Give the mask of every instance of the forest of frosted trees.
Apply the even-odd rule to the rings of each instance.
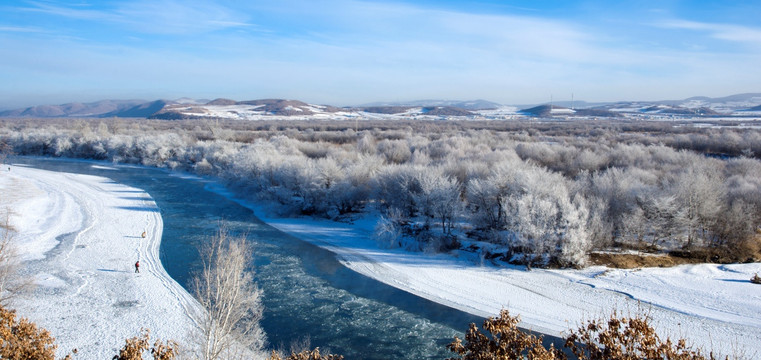
[[[244,198],[269,202],[282,216],[307,215],[346,221],[361,212],[379,212],[375,235],[382,246],[435,251],[474,246],[510,262],[557,266],[584,266],[591,252],[632,249],[660,253],[685,253],[709,250],[720,261],[745,261],[759,253],[757,233],[761,218],[761,164],[756,155],[761,153],[761,130],[726,125],[719,127],[649,122],[393,122],[179,121],[112,119],[53,119],[39,120],[1,119],[0,138],[15,154],[96,159],[189,171],[217,177]]]

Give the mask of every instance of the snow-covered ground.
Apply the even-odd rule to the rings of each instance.
[[[583,321],[607,317],[614,311],[623,316],[642,314],[649,315],[662,336],[689,339],[690,343],[706,351],[750,359],[761,357],[761,285],[752,284],[749,280],[756,273],[761,273],[761,263],[722,265],[710,264],[625,270],[597,266],[579,270],[558,270],[534,269],[492,264],[471,253],[443,254],[414,253],[398,249],[380,248],[372,238],[374,218],[369,216],[347,224],[309,218],[280,218],[267,213],[266,207],[238,200],[242,204],[253,209],[257,217],[281,230],[335,252],[346,266],[360,273],[430,300],[481,316],[496,316],[504,308],[521,317],[522,327],[554,335],[566,335],[569,329],[576,329]],[[212,190],[233,198],[232,194],[217,186],[209,185]]]
[[[373,218],[369,217],[346,224],[308,218],[286,219],[270,216],[264,206],[239,201],[253,209],[258,217],[281,230],[336,252],[345,265],[361,273],[426,298],[481,316],[494,316],[504,307],[522,318],[524,327],[552,334],[562,334],[585,320],[607,316],[613,311],[626,315],[640,312],[649,314],[662,334],[690,339],[695,345],[724,354],[755,358],[761,356],[761,286],[748,282],[755,272],[761,273],[761,264],[714,265],[710,264],[659,269],[618,270],[596,267],[579,270],[526,270],[521,267],[495,266],[473,254],[462,252],[452,255],[416,253],[378,247],[372,239]],[[12,221],[20,233],[16,240],[24,255],[26,272],[35,278],[38,285],[33,295],[18,300],[14,305],[20,313],[52,331],[63,353],[76,346],[84,358],[107,358],[115,354],[125,338],[135,335],[141,327],[149,327],[154,335],[184,342],[193,325],[188,315],[195,305],[189,295],[165,273],[157,257],[162,223],[155,204],[145,192],[98,177],[58,173],[19,167],[0,175],[1,205],[15,211]],[[141,274],[134,274],[132,265],[138,257],[141,262]],[[209,184],[210,190],[233,196],[220,186]],[[147,229],[148,238],[139,237]]]
[[[142,190],[115,183],[107,178],[56,172],[13,166],[10,171],[4,166],[0,178],[0,209],[11,211],[10,223],[17,231],[12,240],[22,260],[21,274],[34,280],[35,286],[30,292],[13,300],[10,307],[47,330],[56,338],[59,358],[76,348],[80,359],[109,359],[117,354],[126,339],[139,334],[141,328],[150,329],[152,339],[172,339],[186,345],[193,325],[189,313],[200,308],[190,295],[166,273],[159,259],[159,247],[163,224],[158,208],[150,196]],[[134,263],[140,260],[140,273],[135,273]]]

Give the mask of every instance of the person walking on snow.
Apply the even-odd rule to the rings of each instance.
[[[140,264],[139,263],[139,259],[135,264],[135,273],[139,273],[139,268]]]

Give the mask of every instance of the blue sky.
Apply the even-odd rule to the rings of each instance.
[[[484,99],[507,104],[529,104],[571,98],[596,101],[678,99],[699,95],[720,96],[746,92],[761,92],[761,1],[429,1],[286,0],[276,1],[145,0],[127,1],[58,0],[7,1],[0,3],[0,108],[107,99],[229,98],[241,101],[262,98],[287,98],[322,104],[352,105],[376,101],[398,101],[422,99]]]

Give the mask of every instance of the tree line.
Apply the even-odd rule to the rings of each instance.
[[[746,261],[759,254],[757,232],[761,219],[761,164],[755,155],[761,151],[761,130],[736,126],[711,127],[649,122],[434,122],[321,122],[169,121],[114,119],[4,120],[0,122],[0,140],[17,154],[85,158],[162,167],[218,177],[244,198],[270,201],[280,214],[317,216],[341,220],[362,212],[377,211],[381,214],[376,229],[376,237],[382,245],[417,250],[443,251],[460,247],[463,241],[475,242],[487,256],[497,256],[511,262],[561,266],[584,266],[591,251],[633,249],[658,252],[699,253],[706,250],[715,261]]]

